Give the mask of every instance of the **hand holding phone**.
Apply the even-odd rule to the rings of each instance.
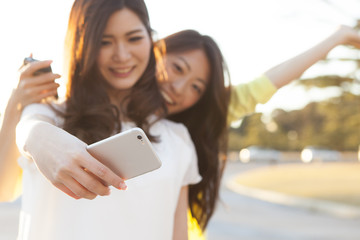
[[[39,75],[43,73],[52,72],[51,66],[48,67],[44,68],[43,68],[36,71],[33,75],[35,76]],[[39,61],[31,57],[26,57],[25,59],[24,57],[23,66],[24,66],[28,64],[29,63],[37,61]]]
[[[154,150],[151,143],[142,129],[138,128],[132,128],[132,129],[125,131],[100,141],[87,146],[88,152],[101,162],[108,167],[115,173],[123,179],[127,180],[146,173],[157,169],[161,167],[161,162]]]
[[[52,70],[51,66],[47,66],[49,67],[45,67],[38,70],[33,73],[33,76],[37,76],[45,73],[52,72]],[[40,61],[35,59],[31,56],[29,57],[24,58],[22,67],[32,62],[35,62]],[[53,97],[55,97],[55,99],[58,99],[58,94],[57,91]]]

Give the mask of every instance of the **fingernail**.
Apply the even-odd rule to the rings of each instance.
[[[120,185],[119,189],[122,190],[126,190],[127,189],[127,185],[123,182],[121,182]]]
[[[107,196],[111,194],[111,190],[112,189],[108,188],[108,192],[106,194]]]

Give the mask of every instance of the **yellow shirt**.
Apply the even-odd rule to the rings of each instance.
[[[236,121],[249,114],[253,113],[257,104],[260,103],[265,103],[273,96],[277,89],[269,79],[264,75],[259,77],[248,83],[242,84],[237,85],[232,87],[230,101],[229,105],[228,120],[229,126],[231,122]],[[189,210],[188,215],[188,224],[189,240],[205,240],[206,233],[203,234],[196,220],[191,216],[191,212]]]
[[[267,102],[274,94],[278,90],[269,79],[264,75],[259,77],[248,83],[242,84],[237,85],[232,87],[229,107],[228,118],[228,123],[238,120],[245,116],[254,112],[257,104],[260,103],[262,104]]]

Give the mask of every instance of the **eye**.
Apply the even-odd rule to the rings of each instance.
[[[101,42],[101,46],[106,46],[111,45],[111,41],[109,40],[104,40],[104,38]]]
[[[176,71],[180,73],[183,73],[183,70],[181,66],[175,63],[173,64]]]
[[[141,36],[136,36],[129,38],[129,41],[132,42],[137,42],[143,39],[145,37]]]
[[[199,95],[203,92],[202,91],[201,87],[197,86],[199,85],[193,84],[192,87]]]

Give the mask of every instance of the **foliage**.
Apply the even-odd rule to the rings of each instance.
[[[308,79],[302,79],[301,81],[297,81],[297,84],[300,85],[304,86],[305,88],[309,89],[313,87],[323,88],[331,86],[336,86],[340,87],[347,83],[351,83],[355,80],[353,78],[347,77],[342,77],[335,75],[331,75],[327,76],[319,76],[314,78]]]
[[[252,145],[257,145],[282,150],[300,150],[309,145],[319,146],[342,151],[356,151],[360,143],[360,95],[356,95],[342,88],[342,92],[341,96],[328,99],[326,101],[310,103],[302,109],[287,112],[281,109],[277,109],[272,112],[271,119],[265,120],[260,112],[252,115],[245,117],[240,127],[236,129],[231,129],[229,136],[229,146],[230,150],[237,150]],[[344,82],[356,84],[356,80],[348,78],[344,78],[336,76],[323,76],[312,79],[307,79],[302,83],[309,87],[343,86]]]

